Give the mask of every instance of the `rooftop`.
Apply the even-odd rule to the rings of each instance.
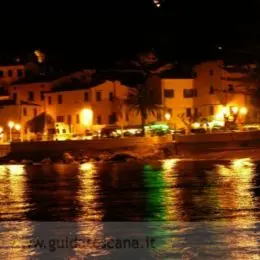
[[[53,87],[52,91],[50,91],[51,93],[56,92],[60,92],[77,90],[81,90],[88,89],[92,87],[94,87],[104,82],[104,80],[98,79],[94,79],[91,81],[81,81],[80,79],[72,78],[71,81],[65,82],[60,83],[62,84],[57,84],[57,85]]]

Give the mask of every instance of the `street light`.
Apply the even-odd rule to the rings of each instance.
[[[14,130],[20,131],[21,127],[21,125],[19,124],[15,124],[14,128],[16,129]]]
[[[12,130],[15,124],[13,121],[9,121],[8,124],[9,130],[10,128],[9,133],[9,139],[11,143],[12,140]]]
[[[171,114],[169,113],[165,113],[165,118],[168,122],[171,118]]]
[[[235,115],[236,114],[239,112],[239,108],[235,106],[233,108],[232,106],[232,111]]]
[[[248,113],[248,109],[246,107],[242,107],[240,110],[240,112],[242,115],[246,115]]]

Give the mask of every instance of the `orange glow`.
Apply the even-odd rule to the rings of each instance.
[[[237,114],[239,110],[239,108],[235,106],[233,107],[232,108],[232,112],[235,114]]]
[[[246,115],[248,113],[248,109],[246,107],[242,107],[240,110],[240,112],[242,115]]]
[[[92,125],[93,117],[93,111],[90,109],[86,109],[88,108],[84,109],[83,109],[81,113],[81,116],[82,120],[81,120],[84,126],[90,126]]]
[[[9,128],[13,128],[15,124],[13,123],[15,122],[12,121],[8,122],[8,126]]]

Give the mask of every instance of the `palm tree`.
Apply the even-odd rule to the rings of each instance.
[[[128,107],[130,111],[134,111],[141,116],[142,136],[145,136],[145,127],[146,121],[148,117],[150,114],[154,115],[157,111],[162,109],[162,106],[159,105],[154,102],[154,98],[150,87],[146,85],[140,85],[136,88],[133,88],[129,90],[129,92],[128,96],[126,100],[126,104]]]
[[[159,75],[164,72],[173,68],[173,65],[170,63],[163,64],[159,64],[157,56],[154,51],[139,53],[136,60],[132,61],[133,66],[134,65],[138,72],[143,74],[143,84],[140,84],[136,87],[129,90],[128,96],[126,100],[126,104],[129,108],[129,110],[133,110],[141,116],[142,134],[144,137],[145,133],[145,124],[147,119],[150,114],[155,115],[156,112],[163,109],[162,105],[160,105],[160,100],[158,103],[158,97],[153,88],[153,83],[155,80],[154,76]]]

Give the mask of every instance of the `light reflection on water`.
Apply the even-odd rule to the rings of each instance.
[[[0,167],[0,218],[1,222],[0,231],[0,241],[12,241],[12,247],[8,248],[0,246],[0,255],[7,259],[27,259],[27,255],[35,257],[40,253],[34,248],[23,248],[31,238],[41,234],[42,230],[35,221],[69,221],[74,233],[81,236],[90,238],[103,237],[111,237],[112,233],[100,222],[121,221],[148,221],[150,235],[162,238],[156,250],[152,252],[153,256],[161,258],[167,255],[179,259],[199,259],[203,257],[207,259],[259,259],[259,245],[257,227],[259,223],[259,180],[260,164],[246,157],[228,162],[196,161],[187,161],[172,159],[146,164],[114,163],[100,164],[88,163],[77,165],[32,166],[12,165]],[[93,256],[108,255],[107,250],[89,246],[82,248],[77,248],[62,252],[64,259],[73,255],[82,256]],[[204,234],[198,237],[199,224],[206,224],[208,242],[200,239]],[[45,232],[58,232],[60,236],[65,236],[66,230],[53,231],[48,225],[44,226]],[[219,252],[220,245],[225,245]]]

